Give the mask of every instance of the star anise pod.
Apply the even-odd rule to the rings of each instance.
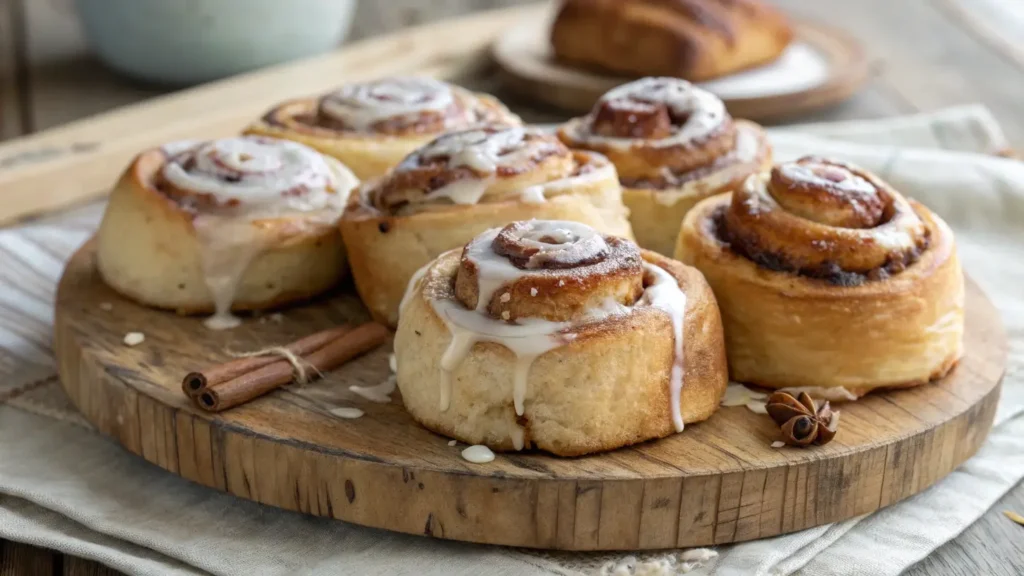
[[[819,407],[807,393],[803,392],[796,398],[785,392],[776,392],[769,397],[766,407],[767,412],[781,428],[785,443],[794,446],[806,446],[812,444],[822,445],[831,441],[837,432],[839,412],[832,412],[828,400]]]

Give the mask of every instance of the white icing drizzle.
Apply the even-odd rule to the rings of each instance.
[[[425,201],[435,200],[439,198],[448,198],[452,203],[462,205],[473,205],[477,204],[493,181],[493,177],[479,178],[470,177],[457,179],[439,188],[428,193],[424,198]]]
[[[164,145],[165,152],[174,154],[163,167],[163,178],[180,191],[208,196],[214,205],[207,207],[207,200],[187,197],[178,201],[185,207],[198,212],[192,222],[201,248],[201,262],[204,278],[215,305],[215,313],[204,324],[214,330],[233,328],[241,322],[229,312],[237,289],[247,267],[274,239],[254,224],[255,220],[292,217],[304,222],[332,223],[340,215],[349,192],[358,182],[354,175],[341,164],[297,143],[260,137],[235,137],[203,143],[175,142]]]
[[[640,302],[662,310],[669,314],[672,324],[674,336],[674,357],[670,377],[671,409],[673,422],[677,432],[681,432],[685,427],[681,414],[680,401],[684,372],[684,351],[683,330],[686,302],[686,296],[680,288],[677,281],[670,273],[659,267],[645,262],[644,266],[645,274],[651,274],[654,280],[647,288],[641,298]]]
[[[385,381],[377,385],[365,387],[353,385],[349,387],[349,390],[372,402],[386,404],[391,402],[390,394],[394,392],[397,382],[395,375],[390,375]]]
[[[399,318],[407,305],[416,289],[428,270],[432,262],[428,262],[428,263],[419,268],[411,277],[399,305]]]
[[[767,414],[766,405],[768,394],[751,390],[742,384],[734,382],[729,382],[725,393],[720,401],[720,406],[727,407],[744,406],[749,410],[758,414]]]
[[[456,303],[446,300],[434,301],[435,309],[446,322],[453,335],[452,342],[442,358],[441,409],[446,411],[450,405],[451,385],[451,372],[459,366],[476,342],[489,341],[504,345],[516,354],[516,363],[514,367],[513,402],[517,415],[523,415],[529,370],[536,357],[565,343],[565,339],[556,335],[571,324],[532,318],[521,318],[515,325],[486,316],[486,308],[498,289],[531,273],[516,267],[505,258],[494,253],[491,245],[501,230],[496,228],[485,232],[466,245],[465,256],[477,267],[478,297],[475,311],[466,310]],[[560,221],[531,221],[531,230],[523,235],[522,242],[556,248],[534,239],[549,235],[557,235],[566,240],[595,238],[603,244],[603,238],[588,226],[574,222]]]
[[[165,143],[160,149],[168,156],[175,156],[190,149],[194,148],[202,143],[202,141],[194,140],[182,140]]]
[[[742,384],[734,382],[729,382],[726,389],[725,393],[720,401],[720,406],[726,407],[743,406],[754,400],[763,400],[767,398],[769,394],[751,390]]]
[[[437,138],[409,157],[418,161],[420,158],[430,160],[446,157],[449,168],[467,167],[478,173],[493,173],[501,166],[507,166],[522,160],[536,152],[525,145],[524,139],[529,131],[522,127],[510,127],[499,129],[473,129],[450,133]]]
[[[455,103],[453,87],[441,81],[424,77],[398,77],[382,79],[370,82],[349,84],[341,87],[323,98],[320,105],[323,113],[342,122],[345,126],[355,130],[367,130],[379,122],[395,118],[412,119],[424,112],[442,113]]]
[[[574,175],[527,187],[520,192],[520,200],[529,203],[544,203],[547,197],[551,195],[571,191],[576,187],[604,180],[618,180],[617,174],[613,165],[601,157],[598,165],[594,168],[581,174]]]
[[[520,200],[526,203],[541,204],[546,202],[544,185],[533,185],[523,189],[520,196]]]
[[[204,325],[211,330],[224,330],[234,328],[241,324],[241,319],[231,313],[230,309],[239,284],[247,268],[266,245],[266,239],[250,221],[215,215],[198,215],[193,221],[193,226],[202,249],[201,262],[203,277],[213,299],[215,311],[213,315],[204,320]]]
[[[724,104],[718,97],[681,79],[661,77],[648,77],[616,87],[602,96],[595,108],[613,101],[618,108],[627,108],[631,101],[639,104],[666,104],[674,116],[687,118],[669,137],[655,140],[644,140],[645,144],[652,147],[665,147],[688,144],[706,137],[723,124],[728,117]],[[567,129],[574,139],[585,142],[605,144],[614,147],[627,148],[635,144],[636,139],[604,136],[593,133],[589,128],[595,118],[592,114],[575,119],[567,125]]]
[[[492,229],[480,235],[467,245],[463,255],[477,267],[478,297],[476,308],[470,311],[456,301],[449,299],[432,299],[431,304],[435,312],[447,326],[452,338],[441,359],[439,406],[441,411],[449,410],[452,393],[452,375],[478,342],[492,342],[504,346],[516,355],[513,370],[513,404],[517,416],[524,415],[530,368],[540,355],[571,342],[576,335],[566,332],[574,322],[555,322],[539,318],[518,318],[514,323],[492,318],[486,314],[489,302],[502,287],[527,275],[542,273],[535,270],[517,268],[506,259],[493,253],[492,244],[501,229]],[[686,299],[675,278],[661,267],[644,262],[644,270],[647,287],[636,305],[657,308],[669,315],[673,329],[674,351],[670,374],[671,412],[673,424],[677,432],[683,430],[680,402],[684,373],[683,360],[683,329]],[[574,222],[552,221],[529,221],[530,227],[519,240],[524,243],[539,242],[539,238],[550,236],[564,240],[568,244],[544,244],[549,249],[577,245],[596,238],[604,243],[603,238],[590,227]],[[616,302],[605,302],[587,311],[585,321],[596,322],[614,315],[628,314],[633,309]],[[515,449],[521,449],[524,443],[522,428],[517,427],[511,435]]]
[[[235,137],[206,142],[178,154],[165,165],[163,175],[171,183],[179,188],[213,196],[218,205],[226,206],[237,203],[242,209],[270,208],[273,213],[289,209],[303,212],[320,209],[330,205],[341,205],[339,198],[345,184],[350,189],[357,182],[343,182],[335,170],[331,169],[326,158],[311,148],[295,142],[257,137]],[[187,158],[195,164],[189,167],[184,163]],[[172,143],[166,146],[175,148],[178,144]]]
[[[362,417],[364,413],[361,409],[350,407],[339,407],[328,410],[331,414],[345,419],[354,419]]]
[[[463,450],[461,454],[464,459],[470,462],[478,464],[489,463],[495,459],[495,454],[487,446],[481,445],[472,445]]]
[[[766,407],[767,403],[765,401],[756,400],[746,403],[746,407],[752,412],[763,415],[768,413]]]
[[[803,164],[796,162],[788,162],[777,165],[777,170],[788,180],[796,182],[805,182],[812,186],[838,190],[849,193],[863,195],[877,195],[877,189],[869,182],[863,178],[843,168],[829,165],[824,166]],[[834,173],[840,174],[844,177],[837,181],[822,176],[818,172],[823,168],[828,169]]]
[[[556,322],[534,318],[521,318],[514,324],[491,318],[473,310],[467,310],[457,302],[445,299],[432,300],[435,312],[445,323],[452,335],[452,339],[441,360],[440,409],[445,412],[450,406],[452,383],[452,375],[477,342],[492,342],[500,344],[512,351],[516,357],[514,391],[514,402],[517,415],[522,415],[526,389],[526,378],[533,361],[543,353],[564,345],[566,339],[560,337],[559,333],[572,325],[570,323]]]
[[[601,234],[589,226],[574,221],[530,220],[516,232],[517,242],[537,251],[526,261],[525,268],[529,270],[541,268],[547,263],[556,262],[570,263],[594,255],[599,255],[608,252],[608,246]],[[493,252],[491,244],[500,233],[499,229],[492,229],[475,238],[466,248],[466,256],[475,263],[492,268],[498,278],[493,279],[502,283],[519,278],[522,274],[521,270]],[[494,290],[488,290],[487,294],[488,300],[493,296]]]
[[[395,170],[399,171],[418,165],[423,161],[445,159],[448,167],[452,169],[463,167],[470,169],[477,175],[455,180],[427,194],[423,200],[430,201],[439,198],[447,198],[456,204],[468,205],[478,203],[494,180],[498,169],[527,161],[536,154],[559,146],[558,142],[540,139],[530,142],[526,142],[527,135],[535,133],[522,127],[495,128],[491,127],[465,130],[442,135],[406,158]],[[533,199],[537,198],[537,193],[531,193]]]
[[[520,451],[524,448],[525,442],[525,432],[523,428],[517,425],[512,428],[510,432],[510,436],[515,450]]]

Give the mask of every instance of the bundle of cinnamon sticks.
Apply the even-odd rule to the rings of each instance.
[[[384,326],[371,322],[357,326],[345,325],[318,332],[287,345],[266,350],[186,375],[182,383],[183,392],[202,409],[213,412],[219,412],[248,402],[296,379],[296,373],[315,376],[334,369],[355,357],[376,348],[387,340],[388,332]]]

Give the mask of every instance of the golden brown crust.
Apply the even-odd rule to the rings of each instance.
[[[197,237],[194,225],[195,211],[184,208],[159,189],[160,172],[169,156],[160,149],[151,149],[140,154],[127,169],[113,189],[98,234],[97,267],[106,283],[124,296],[150,306],[172,310],[182,314],[213,313],[214,304],[205,280],[202,261],[203,248]],[[260,310],[308,299],[333,286],[345,270],[344,248],[335,224],[294,218],[265,218],[254,223],[269,243],[267,249],[254,258],[242,276],[231,306],[231,310]]]
[[[439,410],[441,360],[453,336],[430,302],[438,299],[455,301],[454,287],[461,259],[459,250],[451,250],[433,262],[415,288],[402,314],[395,342],[399,386],[407,409],[424,427],[471,444],[485,444],[496,450],[514,450],[513,435],[521,429],[524,444],[562,456],[579,456],[674,434],[669,377],[674,358],[671,318],[661,310],[647,306],[634,308],[630,314],[611,316],[601,321],[574,325],[570,342],[537,356],[530,369],[523,414],[517,417],[511,392],[516,355],[500,343],[477,342],[454,373],[450,408]],[[642,251],[643,259],[670,272],[687,297],[684,325],[684,372],[679,411],[687,424],[706,420],[717,408],[728,381],[721,322],[713,294],[698,271],[651,252]],[[564,294],[571,294],[574,288],[563,287]]]
[[[928,230],[909,202],[884,182],[866,171],[842,162],[811,156],[777,166],[770,173],[750,178],[735,190],[730,205],[723,215],[722,231],[734,250],[770,268],[792,271],[816,277],[832,278],[842,283],[858,282],[864,275],[886,275],[900,271],[915,260],[929,242]]]
[[[524,270],[547,270],[543,275],[530,274],[505,283],[501,289],[490,296],[485,311],[491,317],[514,321],[524,317],[541,318],[559,322],[577,319],[591,309],[606,305],[609,301],[629,306],[638,299],[643,291],[643,270],[640,252],[634,242],[616,237],[608,237],[600,249],[595,249],[586,254],[572,254],[558,261],[533,262],[526,257],[535,246],[527,246],[514,234],[532,222],[515,222],[504,227],[495,241],[495,251]],[[463,252],[454,288],[457,299],[468,309],[475,309],[479,303],[479,267],[468,246]]]
[[[632,76],[672,76],[694,81],[708,80],[775,60],[792,40],[793,34],[785,16],[760,0],[565,0],[556,17],[551,33],[551,42],[557,58],[576,65],[599,68]]]
[[[701,201],[685,218],[676,249],[676,257],[702,271],[715,292],[722,311],[732,380],[773,388],[800,387],[843,387],[859,396],[873,389],[914,386],[942,377],[955,365],[962,353],[964,289],[962,272],[956,254],[953,235],[945,223],[921,204],[909,203],[926,230],[928,244],[906,268],[882,274],[861,274],[837,269],[833,276],[813,277],[799,271],[771,269],[777,260],[759,258],[757,262],[727,242],[733,233],[724,217],[734,206],[732,195],[721,195]],[[854,254],[865,247],[850,247]]]
[[[772,161],[771,148],[762,127],[749,121],[732,119],[716,97],[681,80],[664,78],[646,78],[611,91],[602,97],[590,114],[571,120],[558,129],[559,138],[570,147],[601,152],[615,164],[623,189],[623,199],[630,212],[630,221],[638,242],[642,247],[671,256],[683,215],[700,200],[712,195],[733,190],[750,175],[768,168]]]
[[[246,133],[298,141],[348,165],[361,180],[382,176],[411,152],[445,132],[463,129],[479,124],[520,125],[520,119],[509,111],[499,100],[487,94],[475,93],[449,85],[454,94],[454,101],[446,110],[439,112],[421,112],[414,115],[383,119],[366,127],[350,127],[320,112],[324,97],[299,99],[284,102],[276,106],[246,129]]]
[[[463,184],[481,184],[484,188],[477,203],[458,204],[442,199],[426,199],[440,180],[403,175],[399,169],[388,178],[353,195],[340,223],[356,286],[364,302],[378,321],[395,326],[398,320],[398,307],[409,281],[417,270],[445,251],[462,246],[486,229],[503,226],[511,221],[534,218],[583,222],[605,233],[632,237],[614,168],[600,155],[565,151],[523,169],[503,175],[479,177],[460,171]],[[522,197],[522,191],[531,187],[543,188],[543,201]],[[401,198],[403,203],[379,201],[379,195],[385,191],[390,199]],[[418,174],[418,163],[412,167],[412,174]]]

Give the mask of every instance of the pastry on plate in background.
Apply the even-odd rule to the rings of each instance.
[[[794,37],[792,30],[783,14],[762,0],[565,0],[558,11],[551,32],[551,41],[556,58],[570,64],[602,69],[626,76],[672,76],[694,81],[703,81],[731,74],[767,63],[778,58]]]

